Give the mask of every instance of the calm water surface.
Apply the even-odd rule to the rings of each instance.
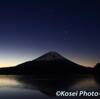
[[[85,98],[90,99],[98,99],[96,98],[100,99],[100,97],[56,97],[56,91],[64,91],[62,90],[69,91],[74,91],[78,90],[78,91],[82,90],[89,91],[96,91],[100,92],[100,84],[99,75],[98,77],[96,76],[91,75],[79,76],[70,76],[72,75],[62,78],[55,78],[57,79],[53,78],[54,79],[49,78],[43,79],[45,78],[38,78],[31,76],[26,76],[10,75],[0,75],[0,99],[9,99],[7,98],[12,99],[74,99],[72,98],[77,99],[84,99],[82,98],[87,99]]]

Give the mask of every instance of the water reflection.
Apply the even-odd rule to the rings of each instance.
[[[0,75],[0,88],[15,88],[22,87],[24,85],[22,83],[17,80],[17,77],[19,78],[20,76],[16,76],[8,75],[10,76],[4,75]]]
[[[15,94],[15,95],[13,95],[17,97],[16,99],[22,99],[21,97],[25,98],[23,99],[27,99],[31,98],[30,99],[36,97],[34,98],[38,97],[38,99],[43,99],[41,98],[47,99],[52,98],[56,99],[54,98],[61,98],[61,97],[57,97],[56,96],[56,91],[60,90],[61,92],[61,90],[70,91],[79,90],[94,91],[92,90],[100,92],[100,86],[99,77],[96,76],[96,77],[92,75],[88,75],[80,76],[76,75],[72,76],[72,75],[62,78],[52,78],[54,79],[49,78],[43,79],[45,78],[38,78],[38,79],[32,76],[25,76],[9,75],[0,75],[0,98],[1,96],[5,98],[1,98],[4,99],[8,98],[4,96],[5,92],[7,94],[13,94],[11,93]],[[21,94],[17,96],[16,96],[16,94]],[[69,97],[68,96],[67,99],[71,98]],[[11,96],[11,99],[15,98],[14,97],[12,98]],[[66,98],[66,97],[62,97],[63,98]]]

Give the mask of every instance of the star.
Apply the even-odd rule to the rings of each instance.
[[[50,12],[53,12],[54,10],[55,9],[50,9]]]
[[[69,31],[65,30],[65,34],[68,34],[68,32]]]

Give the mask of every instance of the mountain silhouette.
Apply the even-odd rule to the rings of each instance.
[[[52,52],[54,51],[50,52],[49,52],[45,54],[34,60],[25,62],[25,63],[20,64],[14,67],[6,68],[1,68],[0,71],[1,74],[26,74],[41,75],[59,75],[74,74],[82,74],[93,73],[94,69],[96,72],[96,68],[99,66],[95,66],[95,68],[91,68],[80,65],[73,62],[67,59],[56,52]],[[99,67],[100,69],[100,66]]]
[[[24,73],[26,74],[27,73],[37,74],[44,75],[46,74],[47,75],[51,74],[49,75],[59,74],[74,73],[80,73],[80,70],[82,74],[82,71],[86,71],[86,67],[79,65],[65,58],[56,52],[49,52],[45,54],[34,60],[27,62],[26,62],[22,64],[17,65],[15,68],[18,69],[19,73],[23,72]]]
[[[100,72],[100,63],[97,63],[94,67],[93,69],[95,70],[93,70],[94,74],[99,74]]]
[[[66,58],[65,58],[56,52],[52,52],[54,51],[50,52],[49,52],[41,56],[34,61],[45,61],[58,60],[58,59],[61,60],[66,60]]]

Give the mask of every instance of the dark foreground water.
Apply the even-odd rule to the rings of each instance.
[[[96,97],[95,96],[93,97],[87,96],[89,97],[81,96],[82,97],[77,96],[73,97],[68,96],[64,96],[62,97],[56,96],[56,92],[59,91],[64,91],[68,92],[77,91],[88,91],[93,92],[91,91],[97,92],[95,91],[100,92],[100,83],[99,76],[87,75],[80,75],[82,76],[77,75],[71,76],[67,76],[63,78],[44,78],[42,77],[38,78],[31,76],[25,76],[9,75],[0,75],[0,99],[99,99],[100,97],[100,96]]]

